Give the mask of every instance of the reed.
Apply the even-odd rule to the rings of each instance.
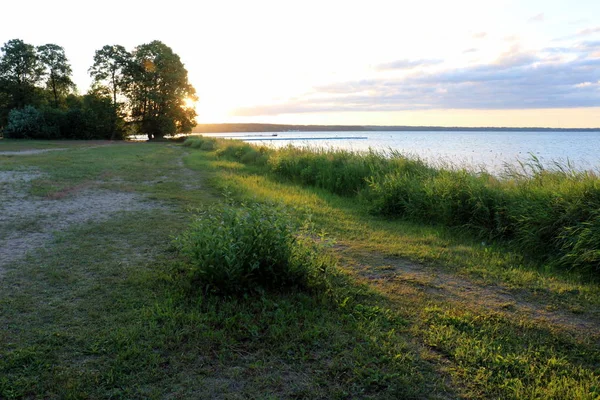
[[[433,167],[421,160],[395,151],[362,153],[343,150],[299,148],[290,146],[277,150],[262,148],[240,142],[218,141],[218,156],[262,166],[277,177],[301,184],[322,188],[343,196],[357,197],[372,213],[390,218],[400,218],[431,224],[438,224],[467,231],[484,240],[501,240],[528,256],[559,267],[597,275],[600,271],[600,178],[595,172],[575,170],[572,165],[556,163],[550,168],[545,168],[534,155],[516,167],[508,168],[502,176],[450,166]]]

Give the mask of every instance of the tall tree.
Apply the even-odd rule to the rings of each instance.
[[[103,87],[110,91],[112,98],[113,115],[112,134],[113,140],[118,133],[118,121],[122,119],[120,113],[120,105],[118,102],[118,97],[125,92],[126,88],[131,78],[128,74],[131,70],[130,65],[132,61],[132,56],[123,46],[117,45],[107,45],[95,52],[94,63],[88,71],[94,80],[95,84]]]
[[[188,81],[188,73],[178,55],[173,52],[171,48],[158,40],[138,46],[133,53],[133,62],[130,66],[128,74],[131,78],[132,83],[128,88],[128,95],[130,102],[132,120],[137,123],[140,131],[148,135],[149,139],[160,138],[169,134],[190,132],[195,123],[196,112],[189,104],[189,100],[195,101],[197,99],[194,88]]]
[[[68,93],[70,89],[75,87],[71,78],[72,70],[64,51],[63,47],[53,44],[46,44],[37,48],[38,55],[41,63],[45,69],[45,75],[47,76],[46,85],[48,89],[52,92],[55,107],[58,107],[59,97],[65,97]]]
[[[95,52],[94,63],[88,71],[96,83],[101,84],[109,89],[112,95],[113,100],[113,104],[116,108],[118,95],[123,92],[128,82],[126,71],[128,71],[131,60],[131,55],[123,46],[117,45],[107,45]]]
[[[43,74],[43,68],[40,63],[35,50],[34,46],[30,45],[19,39],[14,39],[6,42],[0,50],[0,100],[4,104],[0,104],[0,108],[7,113],[9,109],[18,108],[22,108],[26,105],[30,105],[37,102],[36,95],[36,86],[40,81]],[[4,124],[6,115],[0,115],[0,125]]]

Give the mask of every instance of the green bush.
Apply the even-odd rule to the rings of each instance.
[[[224,293],[239,293],[293,286],[304,286],[311,281],[315,282],[317,274],[323,273],[328,262],[324,258],[309,251],[305,240],[297,237],[298,226],[286,212],[271,205],[251,204],[237,207],[229,206],[211,208],[199,214],[189,229],[176,239],[176,245],[188,262],[191,278],[204,289]]]
[[[45,107],[40,109],[30,106],[20,109],[10,110],[8,123],[3,135],[8,138],[21,138],[46,140],[59,139],[82,139],[86,140],[97,139],[122,139],[126,136],[123,127],[118,125],[122,123],[121,119],[115,120],[111,104],[86,95],[82,104],[76,104],[70,109],[64,109]]]
[[[8,115],[8,123],[4,130],[4,136],[7,138],[23,139],[21,138],[37,138],[42,134],[46,126],[42,113],[33,106],[27,106],[21,109],[11,109]]]

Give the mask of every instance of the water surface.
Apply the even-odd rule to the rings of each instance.
[[[415,155],[431,163],[447,163],[477,169],[484,168],[491,172],[498,173],[503,171],[505,165],[518,165],[518,160],[526,161],[533,155],[539,159],[544,165],[549,166],[556,162],[563,164],[570,163],[577,169],[598,171],[600,167],[600,132],[550,131],[539,132],[495,131],[403,131],[395,132],[385,131],[361,132],[288,132],[240,133],[211,135],[222,137],[232,137],[254,143],[277,147],[290,145],[323,148],[338,148],[358,151],[377,150],[387,151],[391,149],[410,155]]]

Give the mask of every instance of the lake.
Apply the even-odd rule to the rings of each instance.
[[[600,171],[600,132],[552,131],[539,132],[493,131],[361,131],[359,132],[288,132],[240,133],[205,135],[210,136],[234,138],[254,143],[277,147],[290,145],[317,148],[337,148],[358,151],[366,151],[370,149],[386,151],[393,149],[409,155],[417,156],[433,164],[443,162],[478,170],[484,168],[493,173],[503,172],[505,164],[518,165],[518,160],[526,161],[532,154],[547,166],[556,161],[563,164],[570,162],[576,169]]]

